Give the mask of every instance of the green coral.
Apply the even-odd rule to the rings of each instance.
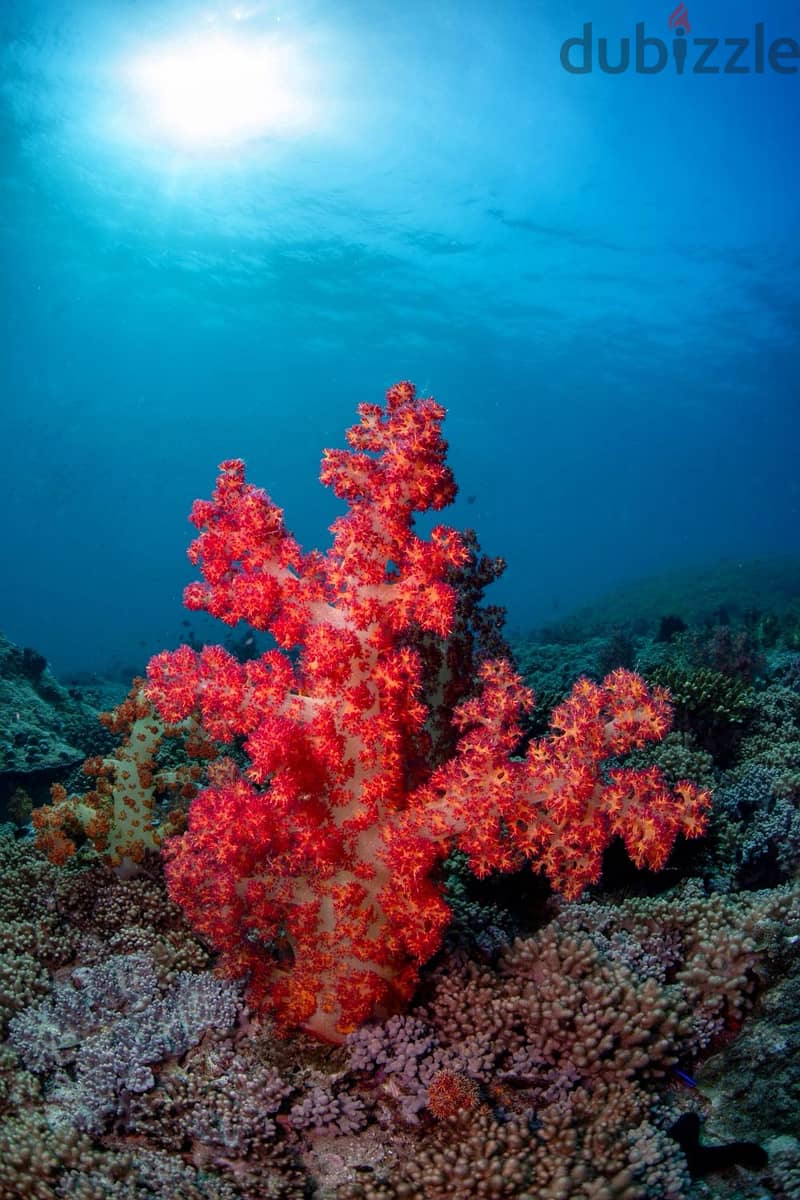
[[[743,681],[708,667],[688,668],[675,662],[666,661],[649,669],[646,674],[648,684],[664,687],[669,691],[674,709],[673,727],[680,732],[691,733],[699,746],[713,755],[716,760],[723,764],[729,761],[741,730],[751,710],[752,699],[750,690]]]
[[[752,696],[752,716],[740,748],[740,759],[743,766],[755,762],[782,772],[784,777],[779,790],[785,795],[797,794],[792,780],[800,773],[800,694],[790,688],[774,684]]]
[[[717,782],[717,775],[712,756],[706,751],[697,747],[691,734],[674,731],[665,736],[661,741],[629,755],[625,762],[628,767],[645,768],[654,765],[658,766],[671,786],[682,780],[689,779],[703,787],[713,789]]]

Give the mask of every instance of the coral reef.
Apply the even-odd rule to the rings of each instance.
[[[51,673],[43,656],[33,649],[17,647],[0,634],[0,819],[4,819],[3,807],[20,788],[38,802],[53,781],[63,779],[73,767],[90,755],[105,752],[111,741],[97,723],[95,710],[60,684]]]
[[[225,463],[214,498],[193,508],[203,583],[189,585],[190,605],[246,627],[228,649],[192,644],[154,659],[146,693],[140,684],[87,735],[73,733],[92,712],[50,678],[41,655],[0,644],[0,665],[26,728],[52,720],[52,743],[90,753],[87,791],[47,755],[14,761],[32,768],[6,777],[14,824],[0,826],[0,1200],[767,1200],[800,1200],[800,1033],[800,667],[795,570],[775,568],[775,611],[738,609],[701,577],[685,607],[668,587],[655,587],[641,619],[573,623],[571,644],[520,637],[512,666],[498,610],[482,607],[482,592],[504,565],[482,554],[475,538],[438,526],[424,539],[412,531],[413,513],[442,506],[455,492],[440,431],[443,409],[399,384],[384,408],[363,405],[347,451],[327,451],[322,476],[348,505],[328,556],[300,554],[273,502],[247,482],[239,459]],[[667,734],[672,705],[661,684],[672,682],[679,729]],[[541,692],[542,715],[531,717],[530,688]],[[38,809],[44,781],[56,785],[49,805]]]
[[[345,1197],[447,1196],[455,1185],[458,1196],[615,1197],[687,1197],[693,1193],[686,1162],[669,1135],[670,1122],[686,1103],[672,1068],[691,1067],[712,1049],[729,1040],[765,983],[775,956],[791,950],[800,928],[800,889],[739,897],[704,897],[698,889],[669,899],[563,905],[537,936],[517,940],[500,958],[497,968],[441,964],[433,975],[431,995],[411,1015],[357,1031],[348,1040],[351,1069],[370,1078],[380,1094],[378,1118],[387,1129],[398,1116],[418,1129],[421,1153],[404,1148],[374,1179],[342,1190]],[[465,1097],[456,1114],[435,1115],[437,1133],[426,1137],[425,1114],[441,1104],[442,1079],[449,1077],[448,1092]]]
[[[492,964],[458,949],[444,953],[427,971],[411,1011],[361,1028],[338,1050],[301,1037],[285,1041],[242,1009],[236,987],[206,970],[207,959],[156,876],[123,881],[102,865],[53,866],[8,827],[0,839],[4,870],[0,894],[14,952],[27,954],[40,973],[35,994],[19,999],[0,1050],[0,1195],[6,1200],[71,1197],[81,1200],[170,1200],[177,1195],[204,1200],[345,1200],[509,1197],[515,1200],[692,1200],[712,1193],[691,1178],[685,1154],[668,1132],[680,1113],[701,1112],[710,1142],[756,1141],[767,1148],[770,1162],[753,1177],[786,1198],[799,1161],[788,1136],[796,1110],[797,1086],[791,1055],[800,936],[800,886],[710,896],[696,880],[662,896],[551,901],[540,930],[508,943]],[[694,1074],[698,1089],[687,1089],[677,1072]],[[754,1171],[736,1166],[740,1187]]]

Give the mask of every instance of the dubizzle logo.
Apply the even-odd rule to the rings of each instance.
[[[800,46],[794,37],[780,36],[767,40],[764,21],[756,22],[749,36],[690,36],[692,31],[687,5],[681,0],[670,14],[667,23],[673,37],[668,42],[647,32],[643,20],[635,25],[633,38],[626,36],[617,37],[595,36],[592,22],[584,23],[582,35],[566,39],[561,45],[560,58],[562,68],[572,74],[588,74],[594,70],[595,59],[599,70],[610,75],[622,74],[632,69],[636,74],[655,75],[669,69],[678,74],[720,75],[764,74],[767,70],[781,75],[797,74],[800,57]]]
[[[682,29],[686,33],[692,32],[688,18],[688,11],[685,4],[681,3],[674,9],[669,18],[669,28],[672,30]]]

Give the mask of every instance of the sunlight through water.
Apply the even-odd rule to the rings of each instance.
[[[311,66],[296,47],[272,37],[248,37],[217,33],[170,41],[137,56],[127,66],[127,75],[140,109],[141,121],[152,135],[185,149],[236,145],[266,137],[280,137],[309,131],[313,126]]]

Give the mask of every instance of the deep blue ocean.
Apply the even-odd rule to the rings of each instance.
[[[191,502],[209,495],[222,458],[244,457],[251,480],[269,489],[304,548],[325,547],[338,502],[317,483],[322,447],[341,446],[358,401],[379,401],[390,384],[407,377],[446,406],[451,462],[461,490],[447,523],[475,527],[485,550],[509,562],[490,599],[507,606],[512,627],[530,629],[625,582],[668,569],[796,554],[800,550],[798,452],[800,166],[797,154],[800,22],[796,5],[583,3],[458,0],[216,4],[142,0],[5,0],[0,11],[2,134],[2,506],[0,628],[12,641],[41,650],[57,673],[132,664],[183,639],[181,591],[194,574],[185,556]]]

